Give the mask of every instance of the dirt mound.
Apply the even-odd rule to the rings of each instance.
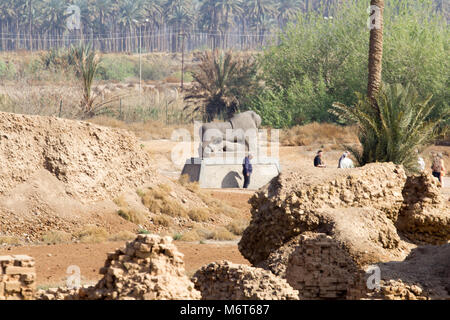
[[[391,262],[377,264],[380,268],[382,281],[380,290],[370,295],[372,298],[395,299],[450,299],[450,244],[446,244],[439,246],[423,246],[413,249],[408,257],[403,262]]]
[[[413,241],[425,242],[432,244],[443,244],[450,240],[450,207],[443,198],[437,179],[428,174],[408,177],[403,191],[404,203],[399,215],[396,227],[407,236],[407,238]]]
[[[50,172],[59,180],[64,182],[67,193],[83,200],[101,200],[119,195],[125,187],[135,188],[153,179],[155,175],[150,166],[150,157],[140,149],[137,139],[130,132],[97,126],[88,123],[49,117],[31,116],[6,113],[0,113],[0,155],[1,167],[0,194],[4,194],[31,177],[39,170],[44,169]]]
[[[302,176],[302,172],[294,172],[287,175],[282,174],[253,196],[250,200],[252,207],[252,220],[249,227],[245,231],[239,245],[240,252],[252,263],[256,265],[264,261],[275,250],[294,237],[305,231],[326,232],[331,222],[330,217],[323,214],[318,209],[333,208],[370,207],[383,211],[386,217],[395,221],[403,201],[402,192],[406,177],[403,167],[388,163],[386,164],[372,164],[356,169],[333,169],[317,170],[317,176]],[[386,242],[385,246],[396,246]],[[377,219],[386,220],[379,215]],[[384,239],[389,242],[393,239]]]
[[[134,135],[124,130],[107,128],[88,123],[57,118],[0,113],[0,160],[2,164],[0,171],[0,236],[15,237],[17,242],[41,240],[43,236],[56,230],[68,233],[75,239],[86,225],[96,225],[112,235],[124,230],[135,232],[142,228],[156,233],[174,232],[201,227],[210,230],[226,226],[233,221],[234,210],[190,187],[184,186],[157,173],[155,161],[148,150],[143,147]]]
[[[298,300],[298,292],[291,287],[284,279],[279,278],[268,271],[259,268],[255,268],[244,265],[234,264],[227,261],[212,263],[203,267],[193,275],[193,280],[196,289],[201,292],[203,300]]]
[[[78,290],[65,288],[56,288],[38,291],[36,298],[40,300],[166,300],[200,300],[200,294],[185,274],[183,256],[172,242],[170,237],[161,237],[154,235],[140,235],[133,241],[129,241],[124,248],[117,249],[115,252],[109,253],[105,265],[99,272],[105,275],[94,287],[83,287]]]

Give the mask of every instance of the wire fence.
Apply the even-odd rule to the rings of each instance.
[[[163,31],[154,33],[144,32],[137,32],[134,34],[127,34],[113,33],[108,35],[102,34],[83,34],[75,32],[65,34],[60,36],[48,35],[47,34],[30,36],[25,34],[0,33],[0,51],[33,50],[43,50],[67,48],[75,44],[85,44],[90,43],[95,49],[106,52],[180,52],[184,49],[187,52],[198,50],[218,49],[252,50],[260,50],[265,47],[278,41],[278,33],[273,32],[243,33],[236,32],[224,33],[218,33],[194,31],[187,32],[175,31]]]

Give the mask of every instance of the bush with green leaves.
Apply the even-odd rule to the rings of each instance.
[[[125,57],[104,57],[101,63],[98,68],[97,78],[104,80],[112,80],[123,81],[128,78],[135,76],[135,66],[133,62],[129,60]]]
[[[368,66],[369,31],[367,27],[367,13],[368,1],[344,1],[332,7],[328,14],[334,18],[325,19],[322,13],[300,13],[296,23],[290,25],[280,37],[279,42],[266,49],[259,60],[264,87],[257,96],[253,96],[248,107],[261,112],[265,124],[276,127],[291,126],[316,121],[320,122],[337,120],[334,116],[327,112],[333,102],[338,101],[347,105],[353,105],[359,100],[355,92],[365,92],[367,87]],[[443,110],[448,109],[449,93],[448,87],[450,83],[449,34],[447,22],[440,13],[436,13],[430,0],[413,0],[409,1],[393,0],[386,3],[384,15],[384,36],[383,79],[384,83],[400,83],[404,85],[411,83],[417,90],[420,97],[425,98],[430,94],[434,95],[431,102],[437,106],[430,116],[435,117]]]
[[[7,63],[2,60],[0,60],[0,79],[10,79],[14,77],[16,73],[16,69],[13,63]]]
[[[377,106],[371,103],[367,97],[358,93],[358,102],[353,106],[349,106],[339,103],[334,103],[330,112],[348,122],[355,122],[358,127],[358,137],[362,148],[355,148],[351,146],[346,146],[352,153],[360,165],[375,162],[390,162],[403,165],[408,172],[415,172],[419,170],[416,150],[420,150],[436,137],[438,126],[449,113],[439,115],[436,120],[430,120],[429,116],[435,109],[435,105],[430,103],[432,97],[430,96],[425,99],[421,99],[417,91],[410,85],[404,86],[398,84],[394,85],[385,85],[380,92],[376,100]]]

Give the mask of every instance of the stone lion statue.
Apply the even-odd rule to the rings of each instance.
[[[258,131],[262,121],[261,117],[255,111],[247,111],[235,115],[227,121],[223,122],[216,122],[206,123],[201,126],[200,132],[202,157],[209,157],[216,153],[227,152],[246,151],[255,150],[251,148],[256,147]]]

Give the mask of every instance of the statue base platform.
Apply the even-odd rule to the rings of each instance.
[[[201,188],[212,188],[216,189],[225,188],[242,188],[244,183],[242,160],[237,162],[235,159],[217,158],[192,158],[187,160],[182,171],[182,175],[188,175],[191,182],[198,182]],[[280,165],[278,159],[268,157],[264,158],[252,159],[253,172],[251,178],[249,189],[255,190],[260,188],[268,183],[281,172]]]

